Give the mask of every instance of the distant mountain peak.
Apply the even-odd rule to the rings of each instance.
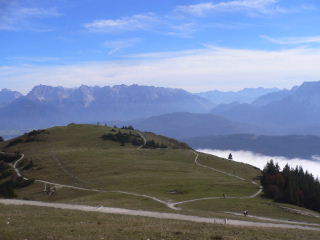
[[[6,88],[5,88],[0,91],[0,107],[3,107],[9,104],[15,100],[23,96],[22,94],[16,91],[13,91]]]

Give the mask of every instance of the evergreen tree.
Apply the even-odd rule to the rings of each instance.
[[[312,174],[304,171],[302,167],[290,168],[287,164],[281,172],[278,164],[276,164],[271,160],[267,164],[263,170],[261,179],[261,183],[263,187],[263,191],[265,196],[273,199],[280,202],[290,203],[315,210],[320,212],[320,184],[319,180],[314,178]]]

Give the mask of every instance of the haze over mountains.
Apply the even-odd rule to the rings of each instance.
[[[265,88],[260,87],[256,88],[246,88],[242,90],[238,91],[231,91],[225,92],[216,90],[198,93],[195,94],[209,100],[216,104],[226,104],[235,102],[242,103],[251,103],[253,102],[260,97],[265,95],[271,93],[279,92],[280,90],[276,88]]]
[[[292,133],[297,134],[320,134],[319,121],[320,123],[320,82],[304,82],[301,86],[292,88],[290,91],[285,90],[263,96],[259,98],[252,104],[237,104],[221,105],[213,109],[211,112],[229,119],[236,119],[241,122],[250,123],[265,127],[275,134],[288,134]]]
[[[124,124],[130,124],[147,131],[152,131],[172,137],[181,138],[243,133],[273,135],[300,134],[320,135],[320,82],[307,82],[290,90],[267,89],[261,88],[247,89],[237,92],[225,92],[215,91],[193,94],[182,89],[178,89],[133,85],[129,86],[123,85],[100,87],[94,87],[82,86],[78,88],[71,88],[55,87],[40,85],[33,88],[26,96],[7,90],[0,91],[0,130],[11,129],[41,128],[73,122],[81,123],[104,122]],[[211,100],[218,99],[215,103]]]
[[[200,113],[177,112],[179,113],[173,113],[156,116],[148,118],[122,122],[118,121],[110,122],[110,124],[115,125],[132,125],[136,128],[146,131],[156,132],[156,133],[174,138],[181,139],[191,137],[204,136],[217,135],[241,133],[261,133],[264,131],[256,126],[252,124],[241,123],[236,121],[230,120],[220,116],[208,113],[198,114]]]

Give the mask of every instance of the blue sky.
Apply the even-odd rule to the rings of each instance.
[[[159,1],[141,0],[94,1],[84,0],[73,1],[67,0],[0,0],[0,88],[8,88],[26,92],[36,84],[60,85],[68,87],[78,86],[82,84],[91,85],[139,84],[182,88],[194,92],[214,89],[231,90],[257,86],[287,88],[305,81],[313,81],[320,80],[320,13],[320,2],[316,0],[203,0],[163,0]]]

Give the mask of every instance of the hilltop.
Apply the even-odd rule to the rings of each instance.
[[[119,128],[106,126],[69,124],[71,125],[32,131],[14,139],[0,143],[0,147],[4,153],[0,157],[1,162],[9,158],[7,168],[10,174],[3,178],[1,183],[11,181],[14,185],[15,198],[27,200],[24,204],[44,203],[49,204],[65,203],[72,209],[73,204],[82,204],[81,210],[89,209],[89,205],[96,211],[108,212],[110,207],[122,208],[114,211],[118,214],[147,216],[157,218],[161,216],[171,219],[184,219],[192,222],[199,218],[202,222],[209,217],[217,219],[217,223],[224,223],[224,218],[246,221],[247,226],[258,226],[263,227],[264,223],[255,223],[250,221],[273,223],[276,228],[281,223],[291,224],[286,219],[295,220],[299,225],[314,226],[298,222],[312,222],[317,225],[320,220],[312,216],[301,215],[293,212],[301,209],[290,205],[276,203],[270,200],[261,198],[259,183],[260,170],[249,165],[228,160],[194,151],[186,144],[173,139],[154,134],[150,132],[142,132],[134,129],[130,126]],[[34,225],[45,227],[34,214],[39,211],[32,211],[33,207],[19,207]],[[56,224],[56,218],[61,210],[49,211],[52,217],[44,221],[48,224]],[[124,221],[133,220],[137,223],[156,221],[149,218],[142,218],[136,216]],[[236,215],[249,208],[253,218],[249,221],[244,217]],[[29,184],[21,186],[16,185],[15,179],[22,179]],[[72,214],[74,218],[71,224],[76,228],[77,222],[83,220]],[[24,231],[33,236],[35,232],[30,228],[26,227]],[[263,230],[263,237],[273,233],[269,230]],[[237,227],[240,222],[230,220],[230,224]],[[43,230],[38,237],[48,237],[47,233]],[[228,231],[235,228],[222,231],[224,235],[228,235]],[[20,236],[18,232],[11,233],[12,236]],[[172,213],[181,215],[162,215]],[[114,233],[113,237],[123,235]],[[183,226],[182,234],[187,230]],[[9,203],[0,199],[1,203]],[[267,218],[259,220],[259,216]],[[288,231],[290,236],[295,233]],[[284,234],[279,229],[278,234]],[[63,237],[69,234],[65,231]],[[133,212],[127,209],[138,210]],[[118,226],[123,226],[123,222]]]
[[[1,148],[8,153],[20,152],[25,155],[25,161],[32,161],[34,167],[24,171],[24,175],[28,177],[66,185],[107,190],[114,190],[131,191],[141,194],[146,194],[165,199],[186,200],[198,197],[203,197],[215,193],[221,197],[223,193],[230,194],[248,194],[254,192],[257,187],[230,179],[230,186],[223,191],[219,182],[214,183],[218,188],[211,188],[212,173],[201,169],[194,171],[194,152],[185,144],[169,138],[156,135],[150,132],[141,132],[128,128],[122,129],[103,126],[71,124],[65,127],[56,127],[44,130],[34,131],[17,138],[1,143]],[[250,176],[250,179],[254,179],[259,175],[259,171],[247,165],[232,163],[223,163],[222,159],[212,157],[223,166],[222,170],[227,169],[229,164],[241,176]],[[30,189],[26,188],[21,191],[17,190],[18,196],[35,200],[44,198],[43,194],[30,194],[31,189],[35,188],[37,192],[41,191],[41,184],[35,183]],[[209,161],[210,157],[206,156],[204,160]],[[114,135],[114,140],[107,136]],[[88,198],[93,193],[87,192]],[[65,194],[58,194],[58,199]],[[244,186],[242,190],[238,190],[240,186]],[[143,146],[144,139],[147,143]],[[125,199],[129,196],[121,196]],[[117,137],[120,132],[121,136]],[[244,168],[243,172],[239,171]]]

